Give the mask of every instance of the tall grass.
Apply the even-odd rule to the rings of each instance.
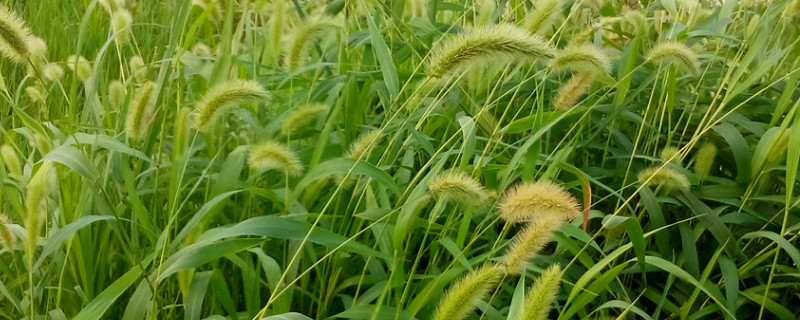
[[[798,52],[800,1],[472,1],[278,0],[74,1],[4,1],[0,11],[0,318],[19,319],[696,319],[797,319],[800,214],[797,187],[800,158],[800,56]]]

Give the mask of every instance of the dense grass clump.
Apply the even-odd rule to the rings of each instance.
[[[536,320],[551,319],[798,319],[800,249],[800,174],[800,0],[738,1],[378,0],[93,0],[77,1],[27,0],[0,3],[0,319],[254,319]]]

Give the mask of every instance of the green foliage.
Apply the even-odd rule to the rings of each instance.
[[[511,0],[299,1],[287,0],[71,1],[31,0],[0,4],[0,284],[0,318],[21,319],[474,319],[798,319],[800,213],[797,186],[800,161],[800,56],[797,1],[609,1]],[[541,212],[559,219],[538,219]]]

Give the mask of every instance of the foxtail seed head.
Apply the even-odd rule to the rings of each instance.
[[[0,214],[0,244],[2,248],[6,248],[10,252],[15,242],[15,237],[8,229],[7,225],[12,223],[11,219],[5,214]]]
[[[442,201],[452,201],[470,206],[478,206],[484,203],[488,198],[483,186],[471,176],[462,172],[450,171],[439,174],[430,181],[429,188],[430,194],[436,199]]]
[[[540,34],[545,32],[550,27],[557,16],[562,6],[563,0],[540,0],[535,2],[535,7],[533,11],[526,15],[526,19],[523,23],[526,30],[533,34]]]
[[[130,57],[128,64],[131,73],[134,79],[137,83],[141,83],[147,81],[147,67],[142,57],[137,55]]]
[[[202,132],[207,131],[217,118],[231,108],[235,108],[242,103],[268,99],[270,95],[258,82],[251,80],[242,80],[236,79],[215,85],[204,95],[198,103],[196,109],[193,119],[193,127]]]
[[[112,13],[120,9],[126,8],[125,7],[125,0],[100,0],[99,2],[102,7],[110,13]]]
[[[708,179],[710,173],[713,167],[714,162],[718,151],[717,147],[711,142],[706,142],[701,146],[695,154],[695,158],[694,171],[697,176],[702,180]]]
[[[23,173],[21,163],[15,151],[12,146],[6,145],[2,145],[0,148],[0,156],[3,161],[2,163],[11,176],[12,178],[19,179],[23,178]]]
[[[81,81],[85,81],[89,79],[92,74],[92,68],[91,64],[87,59],[82,56],[73,55],[67,58],[67,66],[76,73],[76,74]]]
[[[555,264],[543,272],[535,281],[533,285],[525,296],[524,312],[521,320],[546,320],[552,305],[558,294],[561,279],[563,274],[559,265]]]
[[[339,24],[331,18],[320,18],[309,20],[299,28],[295,34],[292,44],[289,51],[288,60],[288,65],[290,70],[294,70],[301,65],[303,59],[307,54],[311,44],[319,39],[328,32],[339,28]]]
[[[151,108],[154,101],[155,83],[149,81],[144,83],[141,87],[137,89],[134,98],[129,106],[125,124],[128,137],[132,140],[137,140],[141,139],[145,136],[147,129],[147,115],[151,112]]]
[[[700,64],[696,54],[684,44],[676,41],[667,42],[661,43],[652,48],[648,54],[647,59],[649,61],[658,64],[675,65],[686,73],[693,75],[698,74],[700,70]]]
[[[258,172],[276,169],[282,171],[288,175],[295,176],[299,175],[303,169],[303,165],[296,153],[286,145],[282,143],[274,141],[266,141],[252,147],[248,159],[249,166]]]
[[[351,143],[349,150],[345,156],[349,158],[358,160],[359,159],[368,157],[372,150],[377,146],[381,139],[381,129],[374,129],[363,133]]]
[[[0,52],[9,59],[17,63],[25,63],[30,52],[30,31],[25,25],[24,21],[13,11],[3,5],[0,5]]]
[[[528,224],[514,239],[505,256],[505,272],[508,274],[520,274],[525,271],[528,261],[537,255],[550,241],[554,232],[564,221],[557,218],[548,218]]]
[[[643,170],[638,174],[638,180],[641,184],[649,186],[659,186],[670,190],[677,189],[681,189],[685,190],[690,188],[690,183],[685,175],[668,166],[662,167],[658,165],[654,165]]]
[[[568,46],[558,54],[550,61],[550,65],[553,70],[558,71],[587,72],[592,72],[596,74],[608,74],[611,70],[611,62],[607,55],[599,48],[590,44],[581,44],[579,45],[572,45]]]
[[[49,161],[44,161],[36,172],[29,181],[27,187],[25,201],[26,210],[25,228],[27,232],[27,236],[26,259],[31,267],[36,246],[36,241],[41,229],[43,220],[46,219],[47,205],[47,199],[52,186],[50,182],[52,172],[54,168],[53,163]]]
[[[490,291],[496,287],[503,274],[501,266],[494,264],[487,264],[472,271],[450,288],[440,302],[432,319],[435,320],[463,320],[473,311],[477,302],[485,297]]]
[[[428,62],[428,76],[435,78],[440,78],[458,69],[463,68],[472,64],[490,59],[495,62],[499,59],[514,61],[529,61],[537,59],[551,59],[554,55],[554,50],[540,37],[528,34],[525,30],[509,24],[500,24],[477,27],[463,34],[457,35],[436,44],[432,50]]]
[[[128,10],[122,9],[118,9],[111,14],[111,18],[110,22],[112,31],[116,36],[115,40],[119,44],[123,44],[127,43],[130,39],[131,31],[131,27],[133,22],[133,18],[131,14]]]
[[[63,77],[64,73],[64,69],[59,65],[55,63],[50,63],[43,66],[42,75],[45,80],[53,82],[59,80]]]
[[[297,129],[311,123],[315,120],[324,115],[328,110],[328,106],[320,103],[312,103],[298,106],[298,107],[287,114],[282,123],[282,129],[281,131],[283,135],[287,136]]]
[[[587,93],[594,79],[594,76],[592,72],[582,72],[573,75],[568,82],[559,89],[553,103],[555,109],[562,110],[568,110],[577,104],[582,96]]]
[[[127,95],[126,90],[125,84],[118,80],[113,80],[108,86],[108,102],[111,107],[115,110],[119,110],[124,103]]]
[[[662,149],[659,156],[662,161],[666,162],[670,162],[677,165],[681,165],[683,158],[678,147],[669,146]]]
[[[559,185],[548,181],[538,181],[518,185],[506,194],[500,204],[500,216],[506,221],[512,223],[524,221],[539,222],[537,221],[554,220],[563,221],[572,219],[581,213],[579,203],[569,192]]]

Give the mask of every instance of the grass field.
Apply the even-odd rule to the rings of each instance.
[[[630,0],[2,0],[0,12],[0,319],[258,319],[281,320],[324,319],[525,319],[797,319],[800,315],[800,200],[798,186],[800,154],[800,0],[754,1]]]

